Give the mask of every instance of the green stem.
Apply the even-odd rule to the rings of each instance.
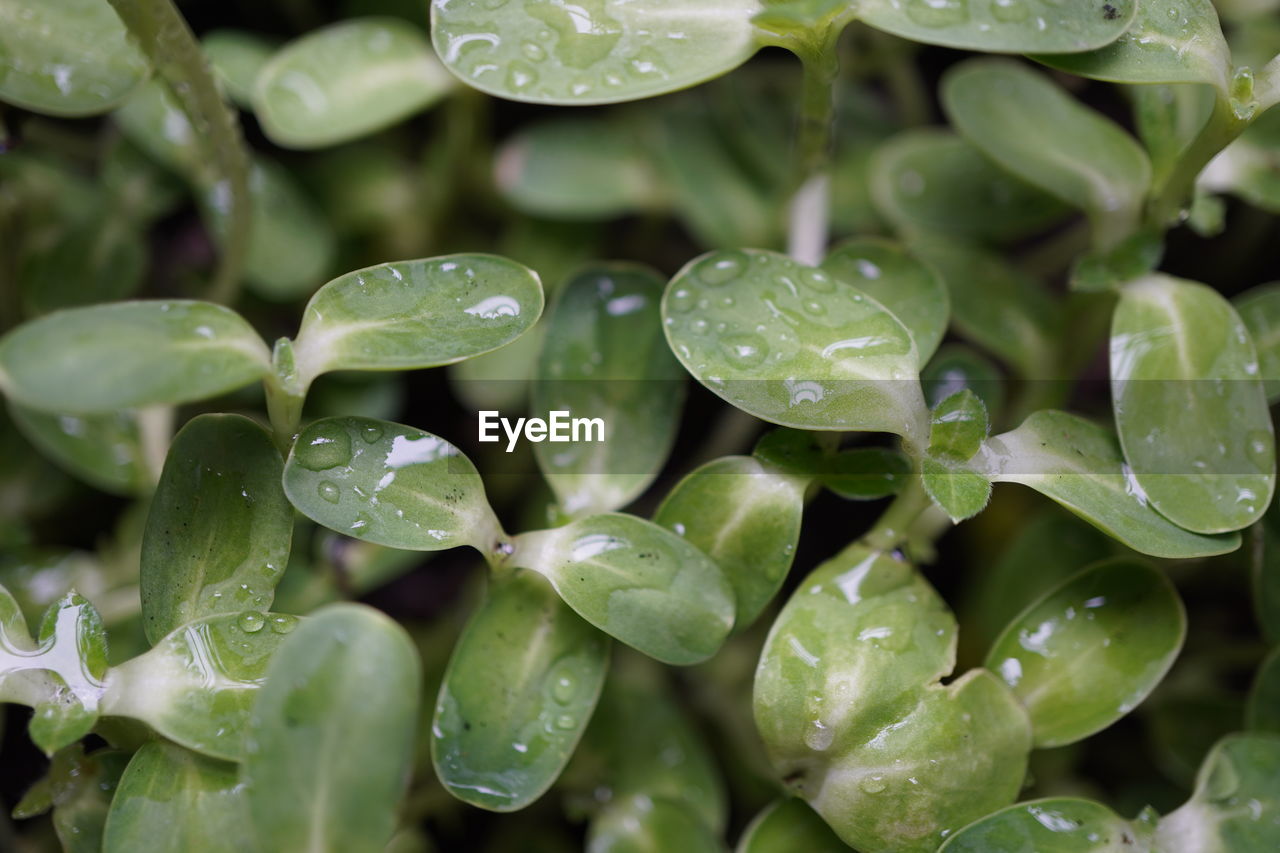
[[[918,475],[914,473],[910,476],[907,484],[872,528],[844,550],[849,551],[861,546],[881,551],[890,551],[905,542],[914,523],[932,504]]]
[[[300,430],[301,418],[307,390],[299,381],[292,341],[286,337],[281,337],[274,345],[272,357],[273,371],[264,379],[267,408],[275,439],[282,455],[287,456]]]
[[[814,265],[820,263],[825,254],[828,237],[830,176],[834,138],[834,85],[838,71],[838,59],[830,44],[809,51],[802,57],[803,75],[800,118],[796,151],[796,176],[793,184],[795,189],[788,211],[788,253],[803,263]]]
[[[1154,192],[1148,211],[1148,222],[1163,227],[1170,227],[1182,221],[1193,197],[1196,180],[1207,164],[1250,125],[1252,118],[1242,118],[1237,115],[1228,98],[1218,95],[1212,114],[1203,129],[1181,154],[1163,182]]]

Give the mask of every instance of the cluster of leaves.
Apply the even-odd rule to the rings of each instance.
[[[1159,272],[1172,229],[1222,232],[1228,194],[1278,213],[1280,32],[1241,3],[1231,47],[1210,1],[840,0],[549,3],[442,0],[431,5],[431,34],[399,16],[356,16],[283,43],[241,30],[214,30],[198,41],[170,0],[0,0],[0,100],[20,109],[31,148],[0,156],[0,224],[16,239],[4,251],[0,388],[7,400],[0,542],[9,551],[0,586],[0,701],[31,706],[29,737],[52,761],[14,815],[46,812],[67,849],[425,849],[420,823],[440,807],[416,778],[425,763],[454,800],[499,813],[526,809],[559,783],[597,850],[720,850],[730,804],[713,756],[657,663],[707,667],[699,698],[724,724],[730,764],[784,795],[745,829],[739,850],[984,851],[1265,851],[1280,843],[1280,650],[1258,669],[1241,732],[1205,745],[1191,797],[1163,816],[1147,805],[1130,821],[1067,782],[1017,803],[1036,760],[1110,728],[1157,690],[1184,648],[1189,617],[1161,559],[1201,561],[1253,545],[1254,598],[1268,644],[1280,639],[1280,554],[1271,402],[1280,396],[1280,285],[1258,286],[1229,301],[1214,287]],[[500,466],[395,417],[395,372],[446,366],[463,403],[603,418],[606,440],[532,451],[548,499],[533,498],[511,534],[490,501]],[[974,639],[919,569],[952,524],[979,517],[1006,481],[1033,489],[1103,533],[1115,547],[1066,515],[1030,520],[968,603]],[[410,571],[420,554],[468,546],[487,564],[484,595],[453,643],[450,623],[419,637],[355,598]],[[139,501],[97,557],[36,549],[43,472],[23,441],[80,480]],[[736,69],[765,47],[796,53],[803,74],[739,72],[747,95],[702,102],[686,96],[528,123],[490,152],[473,91],[546,105],[607,105],[680,90]],[[450,254],[365,266],[316,286],[347,259],[440,243],[466,204],[476,146],[519,252]],[[778,610],[810,504],[824,491],[861,503],[893,498],[877,522],[798,582]],[[604,261],[596,224],[624,216],[677,219],[704,250],[669,277],[641,263]],[[185,295],[144,299],[149,236],[191,203],[217,251],[217,266],[187,261],[163,288]],[[689,374],[726,406],[705,457],[650,507],[643,501],[674,451]],[[1032,58],[968,58],[948,66],[937,90],[948,128],[911,127],[917,44]],[[377,140],[439,103],[448,125],[408,180]],[[1107,338],[1111,425],[1064,410],[1094,346]],[[1061,81],[1085,78],[1127,85],[1137,137],[1072,95]],[[277,148],[313,150],[329,205],[312,200],[295,172],[244,142],[246,116]],[[108,148],[84,156],[57,120],[105,114]],[[845,29],[869,57],[850,96],[833,97]],[[255,328],[294,328],[290,305],[305,300],[296,334],[268,345]],[[438,679],[437,700],[423,728],[420,695]],[[872,79],[897,95],[890,111],[869,94]],[[771,425],[749,455],[737,455],[759,423]],[[319,529],[322,549],[292,547]],[[828,227],[850,237],[828,251]]]

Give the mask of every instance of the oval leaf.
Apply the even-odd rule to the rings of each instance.
[[[152,488],[153,478],[142,444],[138,416],[131,411],[87,416],[50,414],[10,403],[9,414],[23,435],[44,454],[65,470],[102,490],[118,494],[133,495],[145,494]]]
[[[1258,359],[1259,371],[1269,403],[1280,399],[1280,281],[1250,289],[1233,300],[1233,304],[1249,333]]]
[[[683,803],[663,798],[653,798],[646,795],[633,795],[611,803],[594,818],[588,831],[586,849],[590,853],[654,853],[677,850],[683,853],[721,853],[723,846],[709,828]]]
[[[943,346],[922,371],[921,378],[927,404],[932,408],[948,397],[962,390],[972,390],[983,402],[993,420],[997,420],[1004,407],[1004,379],[998,367],[975,350],[962,344]]]
[[[1152,829],[1150,825],[1126,821],[1101,804],[1084,799],[1052,798],[1019,803],[994,813],[965,828],[944,843],[938,853],[1020,853],[1031,850],[1041,853],[1118,853],[1122,851],[1148,849]]]
[[[1116,40],[1132,23],[1139,3],[1134,0],[1112,0],[1108,3],[1061,4],[1052,0],[997,0],[988,4],[965,0],[863,0],[858,5],[858,18],[871,26],[913,41],[985,52],[1023,53],[1032,52],[1070,52],[1096,49]]]
[[[774,802],[751,821],[735,849],[735,853],[789,853],[802,849],[808,853],[848,853],[849,849],[818,815],[800,799],[790,798]]]
[[[1280,735],[1270,734],[1230,735],[1217,743],[1204,761],[1197,776],[1195,792],[1188,803],[1164,817],[1158,824],[1154,848],[1158,850],[1184,850],[1186,839],[1195,839],[1198,849],[1213,853],[1246,853],[1280,848],[1280,796],[1275,781],[1280,777]]]
[[[207,33],[201,39],[201,47],[215,74],[226,90],[228,96],[236,105],[246,109],[251,108],[253,92],[258,75],[275,53],[276,47],[272,40],[250,31],[230,29],[219,29]]]
[[[1280,648],[1276,648],[1265,658],[1258,671],[1250,690],[1245,719],[1246,728],[1255,731],[1280,734]]]

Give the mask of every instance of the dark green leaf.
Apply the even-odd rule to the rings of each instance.
[[[652,798],[646,795],[634,795],[610,803],[592,822],[588,833],[586,849],[589,853],[663,853],[677,849],[683,853],[720,853],[724,847],[707,826],[683,803],[663,798]]]
[[[138,415],[132,411],[86,416],[49,414],[13,403],[9,407],[10,416],[29,441],[67,471],[100,489],[119,494],[144,494],[151,489],[154,476],[142,445]]]
[[[966,827],[942,845],[938,853],[1023,853],[1028,850],[1037,853],[1106,853],[1148,849],[1153,828],[1147,820],[1125,821],[1103,805],[1085,799],[1053,798],[1030,801],[1007,807]]]
[[[854,500],[873,500],[896,494],[908,481],[911,471],[911,464],[904,454],[889,449],[869,447],[843,450],[830,457],[819,480],[823,486],[845,499]]]
[[[735,853],[790,853],[802,849],[808,853],[848,853],[849,849],[814,811],[800,799],[788,798],[776,801],[755,817],[745,830],[735,849]]]
[[[1271,652],[1260,666],[1251,688],[1248,701],[1245,720],[1246,728],[1252,731],[1266,732],[1280,734],[1280,647]]]
[[[1201,767],[1193,796],[1188,803],[1163,818],[1158,825],[1154,845],[1156,850],[1180,850],[1188,839],[1194,839],[1197,849],[1212,853],[1249,853],[1280,848],[1280,795],[1275,780],[1280,777],[1280,734],[1244,734],[1227,736],[1213,748]]]
[[[1280,281],[1254,287],[1232,300],[1233,304],[1250,335],[1258,359],[1259,371],[1269,403],[1280,399]]]

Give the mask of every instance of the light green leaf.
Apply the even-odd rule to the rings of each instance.
[[[153,645],[179,627],[195,619],[216,614],[268,610],[288,560],[294,520],[292,508],[279,484],[284,464],[268,433],[251,420],[240,415],[202,415],[187,423],[172,442],[148,516],[142,546],[139,578],[144,631]]]
[[[70,473],[102,490],[122,495],[137,495],[149,492],[153,484],[153,476],[141,442],[138,415],[131,411],[85,416],[50,414],[11,403],[8,412],[23,435],[44,454]]]
[[[659,308],[663,281],[652,269],[632,264],[594,264],[575,276],[561,289],[552,308],[532,390],[531,413],[548,419],[558,410],[566,421],[564,433],[574,439],[570,445],[535,442],[533,450],[539,466],[564,512],[572,516],[613,511],[626,505],[644,491],[663,466],[674,442],[684,390],[684,374],[663,338]],[[589,425],[581,442],[567,424],[569,418],[597,419],[600,425],[594,439]]]
[[[1139,705],[1164,676],[1180,651],[1186,630],[1186,612],[1174,588],[1161,571],[1133,560],[1108,561],[1078,574],[1024,610],[1006,628],[988,653],[985,665],[1003,678],[1028,710],[1036,748],[1056,747],[1077,741],[1102,730]]]
[[[998,367],[975,350],[961,344],[950,344],[941,348],[921,372],[921,379],[927,404],[932,408],[948,397],[962,390],[970,390],[980,398],[993,420],[998,419],[1004,403],[1004,379]]]
[[[1245,723],[1247,730],[1280,734],[1280,648],[1275,648],[1264,660],[1260,666],[1251,687],[1246,708]]]
[[[1180,558],[1227,553],[1240,546],[1238,533],[1212,536],[1193,533],[1172,523],[1153,508],[1122,457],[1115,436],[1097,424],[1064,412],[1047,410],[1032,414],[1016,429],[990,438],[972,465],[994,482],[1019,482],[1042,493],[1135,550],[1158,557]]]
[[[162,742],[150,742],[143,745],[133,757],[120,780],[106,824],[103,853],[129,853],[140,850],[180,850],[195,853],[242,853],[257,847],[247,822],[248,813],[244,789],[240,784],[235,764],[208,758],[175,745]]]
[[[1271,500],[1275,479],[1275,442],[1255,351],[1240,316],[1223,297],[1206,285],[1154,274],[1124,286],[1113,318],[1110,349],[1112,395],[1119,440],[1138,487],[1161,514],[1183,527],[1200,533],[1221,533],[1241,529],[1261,517]]]
[[[257,333],[234,311],[211,303],[181,300],[154,300],[112,304],[64,310],[24,324],[0,338],[0,387],[14,400],[28,407],[65,414],[100,414],[158,403],[180,403],[208,398],[257,380],[268,372],[271,357]]]
[[[294,616],[247,611],[241,614],[221,614],[204,617],[182,626],[156,644],[152,650],[109,670],[102,697],[102,714],[129,717],[145,722],[159,733],[182,746],[216,758],[236,761],[244,757],[245,733],[254,696],[261,685],[269,658],[298,621]]]
[[[944,78],[941,91],[942,103],[959,133],[1005,169],[1082,210],[1091,218],[1097,248],[1108,249],[1127,237],[1138,226],[1151,178],[1151,164],[1138,142],[1112,122],[1074,100],[1046,76],[1014,62],[1003,60],[971,60],[950,69]]]
[[[312,423],[299,435],[285,465],[283,482],[286,495],[298,510],[316,522],[348,536],[396,548],[431,552],[469,544],[487,556],[503,534],[485,496],[483,483],[472,462],[453,445],[429,433],[398,424],[366,418],[326,418]]]
[[[543,309],[542,287],[535,272],[513,261],[486,254],[459,254],[426,259],[382,264],[345,274],[324,285],[307,304],[294,352],[300,379],[304,387],[317,375],[332,370],[405,370],[444,365],[494,350],[524,333],[536,322]]]
[[[128,140],[147,155],[152,161],[160,163],[192,183],[198,183],[197,177],[200,173],[202,156],[199,142],[188,118],[160,80],[150,80],[137,88],[123,105],[112,114],[113,119]]]
[[[945,284],[936,272],[896,244],[877,238],[862,238],[844,242],[835,248],[822,263],[822,268],[839,280],[851,285],[880,302],[907,328],[915,341],[918,361],[923,364],[931,358],[945,334],[949,319],[949,297]]]
[[[963,389],[937,403],[932,410],[929,453],[934,456],[961,462],[971,459],[979,450],[989,431],[989,423],[986,408],[980,397],[970,389]]]
[[[914,41],[976,51],[1014,53],[1084,51],[1099,48],[1117,39],[1133,22],[1138,4],[1135,0],[1118,0],[1084,9],[1072,4],[1062,5],[1051,0],[998,0],[989,4],[956,0],[864,0],[857,6],[859,19],[871,26]]]
[[[820,817],[800,799],[788,798],[775,801],[756,816],[746,828],[735,849],[735,853],[789,853],[802,849],[808,853],[848,853],[849,849]]]
[[[251,108],[253,93],[258,75],[277,49],[272,40],[250,31],[230,29],[218,29],[207,33],[201,38],[201,47],[215,74],[225,88],[230,99],[238,106],[246,109]]]
[[[654,514],[653,521],[689,541],[718,564],[732,587],[736,604],[735,630],[741,630],[752,624],[779,589],[790,569],[798,540],[808,478],[790,475],[771,464],[749,457],[734,456],[713,460],[690,473],[673,488]]]
[[[441,782],[454,796],[475,806],[501,812],[520,810],[542,796],[559,775],[572,754],[594,710],[608,669],[609,640],[575,614],[543,579],[529,572],[494,581],[481,608],[472,616],[449,661],[436,703],[431,745],[434,767]]]
[[[1155,849],[1175,851],[1188,849],[1187,840],[1193,839],[1197,853],[1249,853],[1280,848],[1280,793],[1275,782],[1280,776],[1280,734],[1243,734],[1228,736],[1217,743],[1201,766],[1192,799],[1160,820],[1155,837]]]
[[[646,795],[633,795],[611,803],[596,816],[589,828],[586,845],[586,853],[661,853],[678,850],[682,853],[721,853],[723,846],[709,828],[683,803],[663,798],[652,798]]]
[[[104,0],[0,0],[0,99],[19,107],[56,116],[86,116],[104,112],[122,101],[148,73],[148,64],[129,38],[125,25]]]
[[[1130,94],[1134,103],[1134,118],[1137,132],[1151,158],[1156,183],[1160,183],[1168,175],[1180,155],[1205,125],[1213,110],[1215,95],[1211,86],[1175,85],[1138,85],[1131,87]]]
[[[843,450],[828,458],[825,469],[819,480],[825,488],[848,500],[874,500],[898,493],[907,482],[911,473],[911,463],[904,454],[885,448],[868,447]]]
[[[928,495],[955,523],[978,514],[986,507],[992,488],[991,481],[986,477],[971,470],[957,467],[952,462],[929,455],[921,460],[921,479]]]
[[[408,783],[419,711],[421,665],[410,638],[399,625],[369,607],[343,603],[320,609],[293,633],[273,661],[253,711],[248,734],[249,749],[241,774],[247,786],[251,823],[264,850],[340,850],[352,853],[380,853],[395,830],[398,803]]]
[[[1035,59],[1048,65],[1080,76],[1119,83],[1207,83],[1216,87],[1224,96],[1228,93],[1232,68],[1230,52],[1218,21],[1218,15],[1211,0],[1141,0],[1131,26],[1117,39],[1099,50],[1055,56],[1035,55]],[[1053,52],[1036,50],[1039,55]]]
[[[720,647],[734,624],[734,593],[722,570],[697,547],[656,524],[623,514],[605,514],[586,517],[559,528],[522,534],[514,538],[514,552],[509,558],[511,566],[530,569],[545,576],[564,600],[588,622],[625,643],[661,661],[681,666],[706,660]]]
[[[1073,290],[1085,292],[1104,292],[1117,290],[1126,283],[1147,275],[1157,268],[1163,259],[1165,250],[1163,229],[1146,225],[1108,249],[1088,252],[1076,258],[1070,271],[1069,285]]]
[[[666,336],[678,358],[699,381],[733,405],[769,422],[806,429],[886,431],[923,444],[926,413],[917,377],[920,357],[910,333],[880,302],[823,271],[802,265],[781,254],[760,250],[713,252],[691,261],[671,280],[662,303]]]
[[[1027,850],[1039,853],[1124,853],[1128,851],[1148,849],[1153,828],[1148,820],[1126,821],[1101,804],[1089,800],[1070,798],[1050,798],[1029,801],[1005,808],[966,827],[945,842],[938,853],[1022,853]]]
[[[307,34],[283,47],[258,73],[253,92],[254,110],[267,136],[279,146],[294,148],[317,148],[344,142],[381,130],[433,105],[448,93],[455,82],[435,58],[420,29],[407,22],[391,18],[360,18],[344,21]]]
[[[88,601],[74,592],[70,592],[50,606],[42,620],[34,655],[27,656],[25,668],[38,670],[52,682],[54,690],[47,690],[34,705],[34,713],[29,724],[30,739],[48,756],[84,737],[97,721],[100,711],[99,698],[102,683],[107,673],[107,637],[100,615]],[[0,669],[23,669],[22,655],[14,655],[10,646],[0,659]],[[0,684],[0,696],[5,685]]]
[[[480,0],[440,0],[431,6],[432,41],[444,64],[467,84],[496,96],[516,100],[564,104],[594,104],[633,100],[689,87],[727,72],[746,61],[759,47],[751,18],[762,9],[758,0],[701,0],[625,2],[618,0],[596,0],[572,8],[541,0],[520,0],[495,9]]]
[[[1251,288],[1233,299],[1232,303],[1249,333],[1258,361],[1259,372],[1269,403],[1280,399],[1280,281]]]

